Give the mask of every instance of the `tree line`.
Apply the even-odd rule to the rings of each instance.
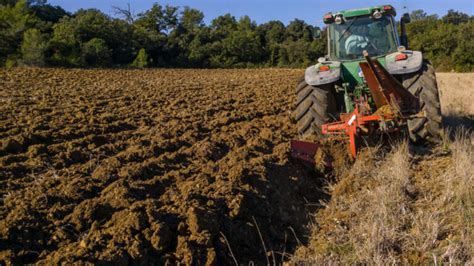
[[[313,39],[313,26],[296,18],[287,25],[276,20],[258,24],[246,15],[238,19],[229,14],[219,16],[206,25],[203,12],[190,7],[163,6],[157,3],[153,4],[150,9],[135,15],[129,7],[114,7],[115,16],[111,17],[96,9],[83,9],[71,14],[60,7],[48,4],[46,0],[0,0],[0,65],[10,67],[19,65],[65,67],[120,67],[124,66],[141,67],[208,67],[212,68],[225,67],[303,67],[315,62],[317,58],[326,55],[326,39]],[[474,67],[474,17],[457,11],[451,10],[441,18],[436,15],[428,15],[420,9],[411,13],[413,22],[407,27],[411,48],[423,51],[440,70],[472,71]]]

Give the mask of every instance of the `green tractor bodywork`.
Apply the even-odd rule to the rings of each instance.
[[[336,16],[341,15],[345,17],[346,18],[350,18],[364,16],[369,16],[373,14],[376,10],[384,10],[389,11],[390,15],[396,16],[396,13],[392,6],[388,5],[378,5],[380,6],[376,6],[365,8],[363,8],[348,10],[337,12],[332,15]],[[324,23],[331,23],[330,19],[325,19]]]
[[[421,52],[408,50],[408,42],[404,25],[410,21],[408,14],[404,14],[400,21],[401,35],[397,35],[396,11],[390,4],[333,13],[329,13],[324,16],[324,21],[327,26],[328,46],[328,55],[318,59],[318,63],[306,69],[304,77],[298,80],[296,88],[296,102],[293,114],[297,127],[299,139],[291,142],[291,156],[313,164],[316,153],[320,146],[318,141],[329,136],[341,136],[349,140],[350,155],[355,159],[358,144],[362,144],[361,139],[369,140],[376,135],[389,134],[395,132],[406,132],[413,143],[438,142],[443,134],[441,108],[435,72],[430,62],[424,59]],[[320,29],[316,28],[314,36],[320,36]]]
[[[371,103],[370,91],[365,83],[359,63],[365,60],[362,54],[363,50],[367,50],[372,58],[378,60],[389,73],[395,76],[416,72],[422,67],[423,58],[421,52],[407,50],[401,43],[406,44],[398,35],[395,18],[396,13],[394,8],[389,5],[384,5],[366,8],[350,10],[333,13],[329,13],[324,16],[324,21],[327,26],[328,46],[328,55],[324,58],[320,58],[317,64],[310,67],[306,70],[305,79],[308,84],[314,86],[319,86],[331,83],[336,83],[337,98],[344,102],[345,108],[339,111],[352,112],[354,105],[352,96],[367,95]],[[350,35],[358,35],[352,37],[363,38],[368,42],[363,46],[348,50],[346,42]]]

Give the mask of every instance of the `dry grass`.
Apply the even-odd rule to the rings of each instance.
[[[364,151],[353,166],[343,171],[338,182],[329,187],[332,198],[316,215],[309,243],[306,247],[300,247],[291,261],[300,264],[407,264],[474,263],[474,136],[473,131],[474,105],[473,83],[474,73],[459,74],[455,73],[438,73],[437,77],[440,91],[442,110],[448,130],[443,146],[432,149],[416,147],[403,143],[396,145],[390,152],[377,148]]]
[[[473,134],[460,129],[453,141],[447,141],[448,152],[444,150],[432,151],[427,155],[406,143],[401,143],[387,154],[378,149],[367,151],[360,158],[344,175],[338,183],[331,188],[333,197],[326,207],[317,213],[309,245],[299,249],[293,259],[295,263],[327,264],[332,263],[354,264],[352,263],[376,264],[408,263],[412,264],[459,263],[472,262],[474,250],[473,221],[474,161]]]
[[[437,73],[437,77],[441,99],[441,103],[443,114],[448,115],[467,116],[474,117],[474,106],[472,103],[474,100],[474,73]]]
[[[437,78],[439,87],[442,112],[444,117],[444,123],[451,128],[457,128],[461,126],[467,127],[474,130],[474,104],[472,104],[474,101],[474,73],[438,73]]]

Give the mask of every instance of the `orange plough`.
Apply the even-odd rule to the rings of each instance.
[[[363,52],[366,62],[361,62],[360,65],[362,71],[367,85],[370,90],[374,102],[375,108],[369,105],[367,97],[362,96],[354,101],[356,103],[352,112],[339,114],[340,121],[325,124],[321,127],[323,135],[332,136],[343,136],[343,138],[348,140],[348,151],[352,158],[357,156],[358,140],[361,136],[372,136],[376,134],[389,133],[400,131],[406,123],[408,119],[423,116],[423,114],[416,113],[418,101],[416,97],[406,90],[400,82],[387,72],[379,62],[370,58],[367,52]],[[310,163],[314,163],[314,157],[321,145],[303,141],[291,141],[291,153],[292,157],[303,160]]]

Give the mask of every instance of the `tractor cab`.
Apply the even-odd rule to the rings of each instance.
[[[356,10],[341,12],[334,14],[329,13],[324,17],[324,21],[327,25],[328,37],[329,59],[338,61],[363,59],[362,52],[365,50],[374,57],[380,56],[395,52],[400,45],[397,33],[394,19],[395,11],[392,6],[382,6],[361,10]]]
[[[404,14],[400,21],[401,33],[400,37],[397,32],[396,11],[392,5],[381,5],[365,8],[349,10],[326,14],[323,19],[327,29],[327,56],[319,58],[316,65],[307,69],[305,77],[307,83],[314,86],[332,83],[339,80],[349,84],[352,89],[359,85],[364,85],[364,81],[359,63],[365,60],[362,52],[366,51],[371,58],[375,58],[393,75],[399,75],[416,72],[422,65],[422,56],[421,52],[409,50],[405,29],[405,24],[409,22],[409,14]],[[314,36],[320,36],[320,29],[316,28]]]

